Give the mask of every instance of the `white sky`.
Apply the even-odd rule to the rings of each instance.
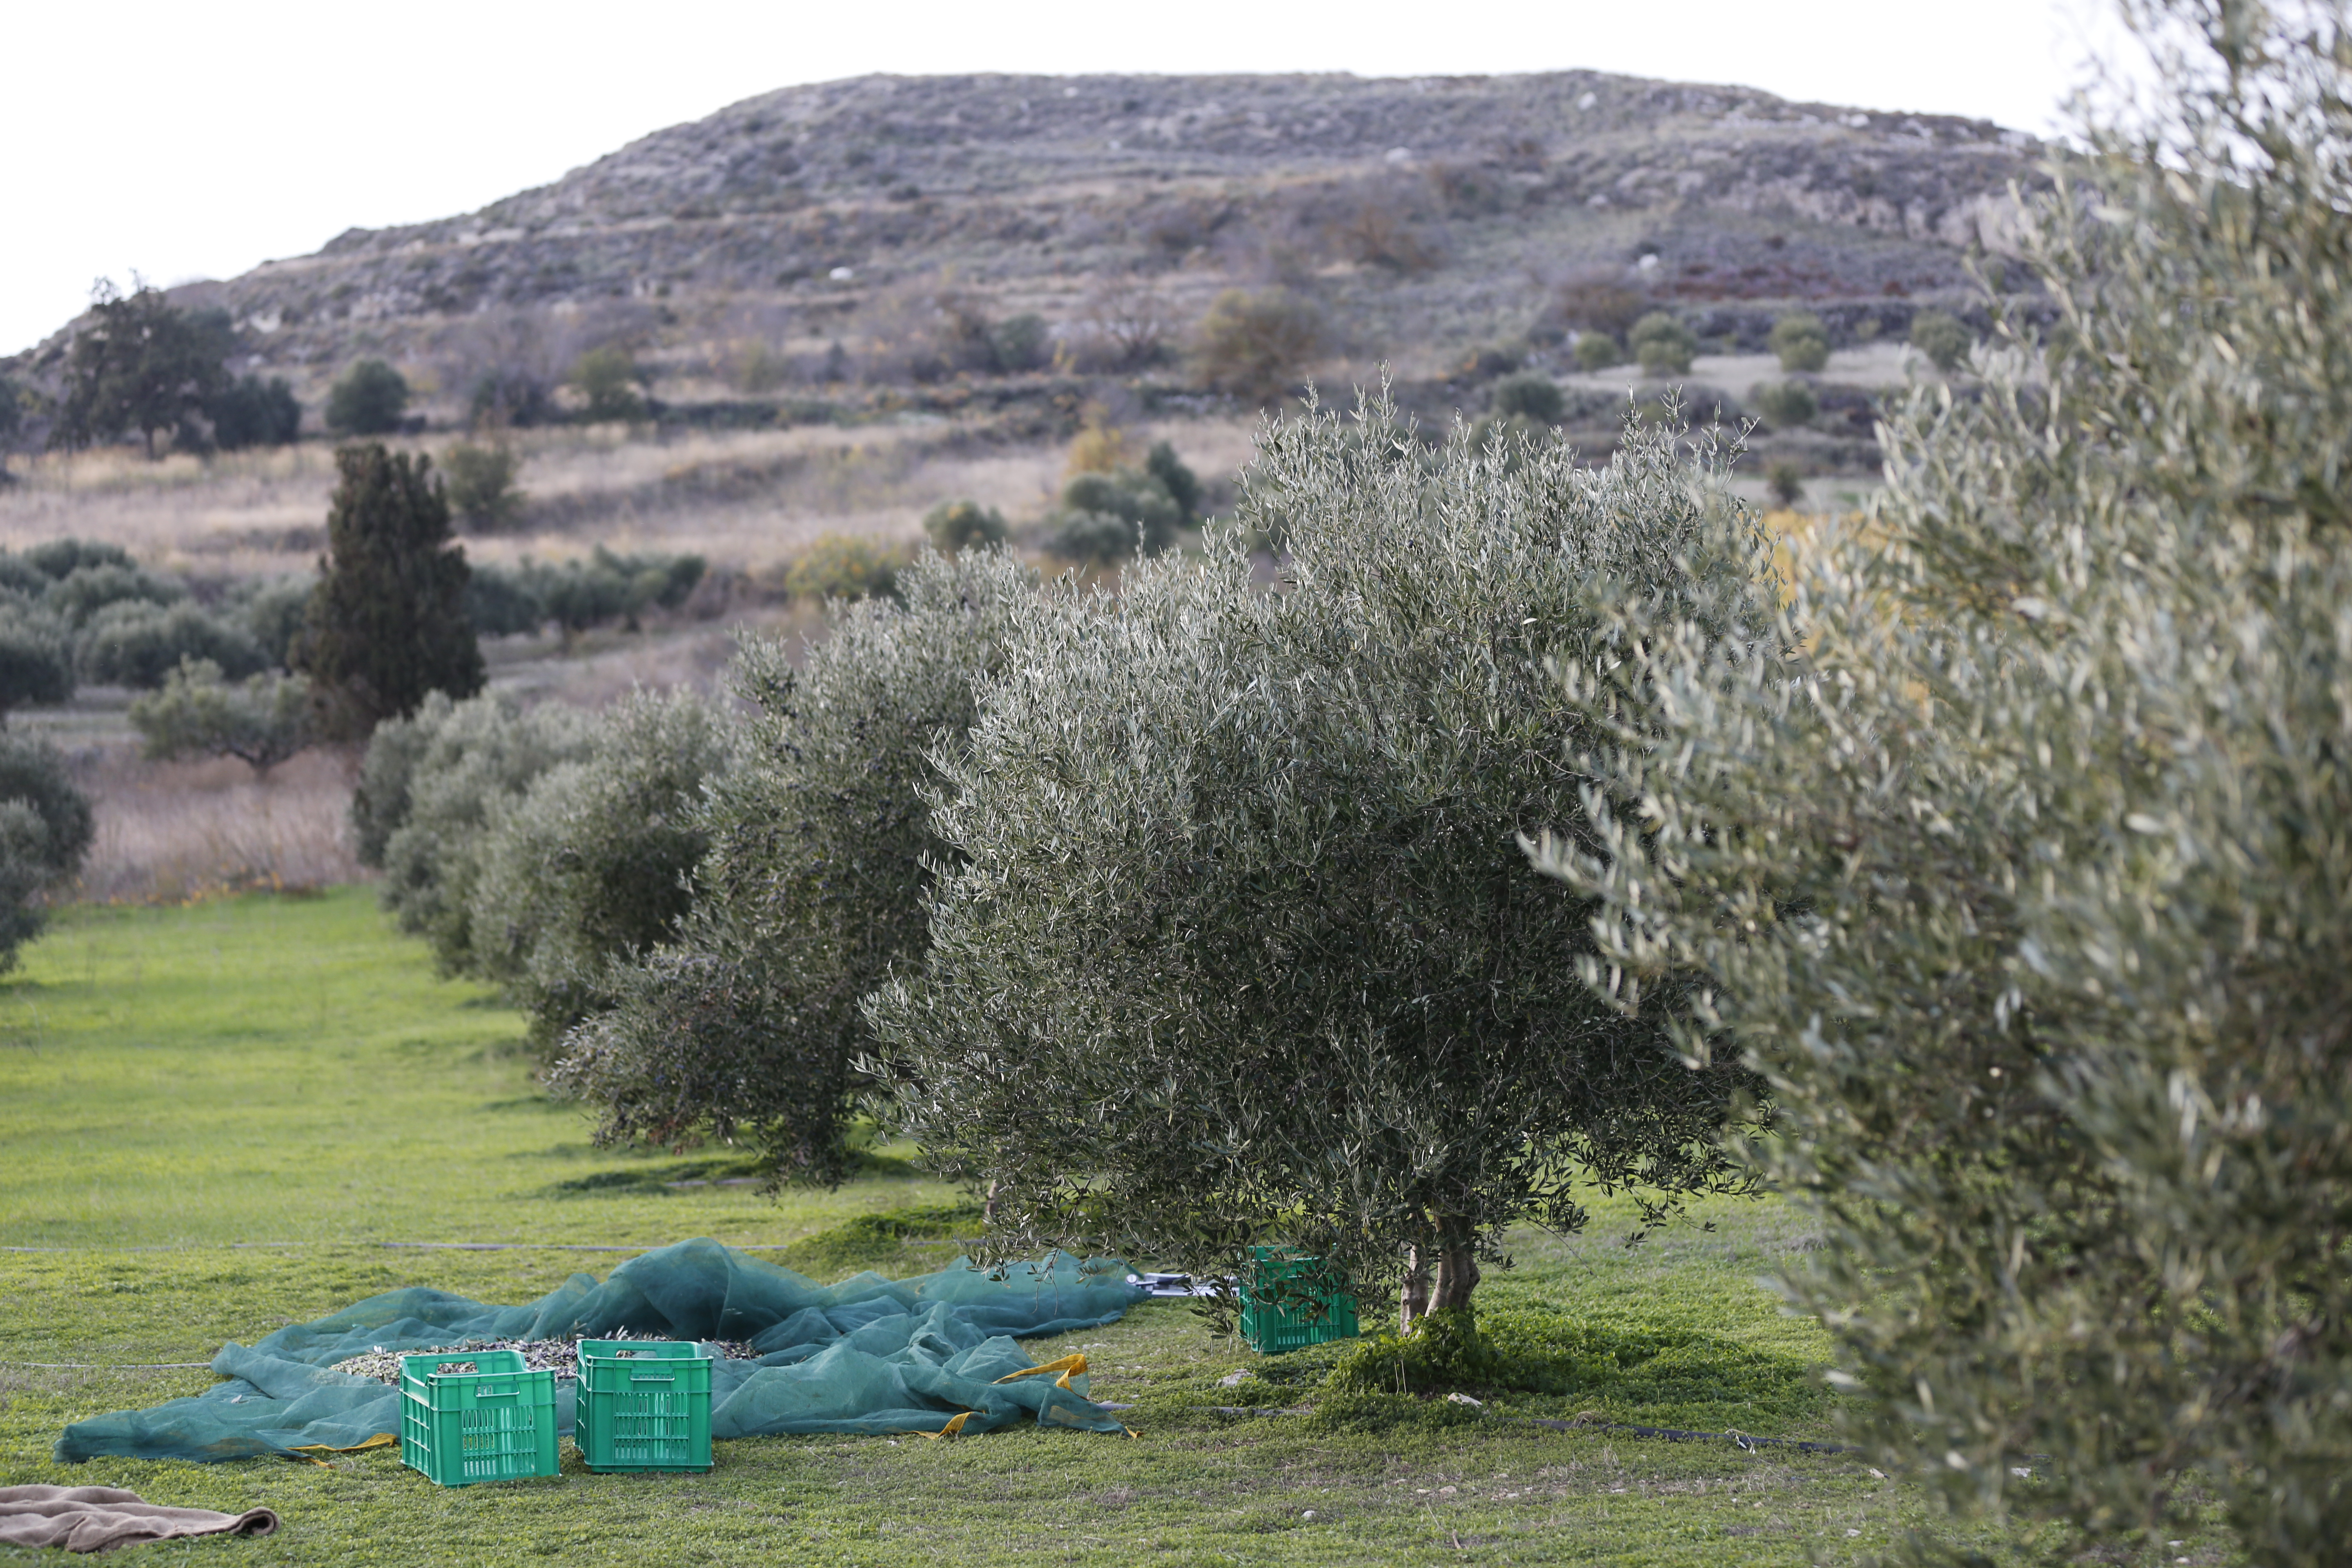
[[[2059,102],[2114,38],[2099,0],[1676,0],[1647,5],[1622,0],[1358,0],[1349,5],[1194,0],[1162,5],[1083,0],[576,0],[566,5],[483,0],[407,0],[391,6],[328,5],[317,0],[138,0],[91,9],[25,0],[0,33],[0,140],[10,163],[0,184],[0,354],[30,346],[79,311],[96,276],[163,283],[232,276],[267,258],[308,253],[341,230],[451,216],[549,180],[647,132],[781,86],[867,73],[1347,70],[1367,75],[1470,74],[1579,68],[1756,87],[1792,99],[1975,116],[2040,132],[2060,127]]]

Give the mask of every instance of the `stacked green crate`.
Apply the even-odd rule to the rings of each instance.
[[[1346,1279],[1323,1259],[1282,1247],[1254,1247],[1242,1280],[1241,1330],[1246,1342],[1262,1354],[1280,1353],[1359,1334],[1358,1304]]]
[[[579,1373],[574,1438],[590,1469],[598,1471],[698,1471],[711,1468],[710,1400],[712,1363],[698,1345],[678,1341],[581,1341],[576,1351]]]
[[[510,1351],[428,1352],[401,1356],[402,1459],[437,1485],[451,1487],[557,1474],[558,1454],[551,1370],[530,1371],[521,1353]]]

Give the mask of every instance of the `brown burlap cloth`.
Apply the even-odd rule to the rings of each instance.
[[[0,1544],[17,1546],[61,1546],[70,1552],[91,1552],[163,1540],[213,1534],[266,1535],[278,1529],[278,1517],[268,1508],[256,1508],[236,1515],[205,1510],[150,1505],[129,1490],[102,1487],[64,1488],[42,1485],[0,1488]]]

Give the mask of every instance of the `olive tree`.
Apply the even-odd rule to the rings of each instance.
[[[40,932],[47,921],[46,895],[69,884],[79,873],[95,835],[92,805],[71,780],[64,755],[45,740],[0,730],[0,973],[15,967],[19,949]]]
[[[968,545],[950,559],[926,552],[898,577],[900,597],[831,602],[832,626],[796,667],[781,642],[751,639],[734,672],[738,693],[755,708],[738,766],[714,783],[703,821],[710,848],[695,873],[696,900],[677,938],[604,974],[601,1010],[567,1036],[553,1081],[602,1108],[604,1136],[671,1141],[702,1130],[761,1147],[784,1179],[835,1183],[848,1173],[847,1120],[865,1085],[851,1064],[872,1045],[857,1004],[895,966],[918,961],[927,942],[923,894],[953,855],[930,826],[931,749],[961,745],[977,710],[975,686],[998,669],[1008,619],[1034,590],[1030,574],[1002,549]]]
[[[155,689],[131,700],[127,717],[142,737],[143,752],[151,761],[230,755],[246,763],[261,777],[310,743],[311,710],[307,683],[300,678],[255,672],[241,684],[232,683],[216,662],[183,654],[178,667]]]
[[[1782,1124],[1748,1157],[1820,1220],[1828,1244],[1786,1286],[1839,1340],[1859,1436],[1963,1505],[2000,1506],[2046,1521],[2054,1556],[2082,1562],[2085,1538],[2150,1548],[2219,1500],[2254,1563],[2340,1563],[2352,1510],[2352,1061],[2341,978],[2352,963],[2352,519],[2340,473],[2352,434],[2352,111],[2342,12],[2233,0],[2170,0],[2133,9],[2158,43],[2171,99],[2138,132],[2099,130],[2029,229],[2030,255],[2060,316],[2046,343],[2010,325],[1979,357],[1981,398],[1921,390],[1886,427],[1888,490],[1869,527],[1802,560],[1768,656],[1658,605],[1617,606],[1615,651],[1565,664],[1566,688],[1609,738],[1584,752],[1595,778],[1585,818],[1540,852],[1545,868],[1606,906],[1588,979],[1628,1011],[1666,997],[1686,1055],[1747,1062],[1769,1078]]]
[[[457,703],[440,692],[430,695],[413,717],[380,725],[369,746],[351,814],[362,863],[380,865],[385,874],[380,898],[403,930],[426,937],[443,973],[469,973],[476,950],[471,921],[472,900],[489,826],[497,810],[520,799],[541,774],[588,752],[593,720],[583,710],[551,702],[524,711],[509,694],[492,692]]]
[[[21,707],[65,702],[72,697],[75,688],[71,628],[40,605],[14,594],[0,592],[0,723],[6,713]]]
[[[718,713],[691,692],[662,696],[638,691],[595,718],[583,756],[551,766],[520,797],[491,805],[468,899],[469,972],[499,984],[532,1016],[534,1034],[547,1043],[596,1005],[597,973],[607,963],[633,956],[669,935],[692,898],[691,874],[708,845],[698,808],[706,784],[726,768],[730,742]]]
[[[1741,1189],[1715,1137],[1748,1076],[1735,1067],[1685,1068],[1655,1026],[1595,999],[1562,960],[1590,946],[1591,900],[1529,872],[1517,836],[1576,815],[1581,779],[1563,758],[1581,731],[1545,665],[1554,654],[1590,655],[1601,633],[1589,586],[1674,596],[1747,564],[1701,553],[1709,513],[1726,507],[1719,457],[1694,469],[1667,432],[1629,427],[1621,455],[1596,472],[1555,441],[1505,456],[1459,433],[1433,460],[1376,405],[1349,423],[1323,411],[1264,427],[1237,527],[1213,530],[1205,560],[1139,563],[1110,596],[1066,583],[1015,606],[1010,644],[966,747],[943,749],[932,827],[959,866],[929,893],[930,950],[879,990],[868,1009],[898,1118],[948,1176],[993,1189],[1000,1248],[1056,1244],[1229,1271],[1251,1242],[1289,1242],[1332,1259],[1367,1289],[1402,1277],[1403,1320],[1465,1307],[1511,1224],[1577,1230],[1591,1190],[1634,1192],[1655,1219],[1687,1193]],[[1290,551],[1275,592],[1256,583],[1248,541],[1278,525]]]

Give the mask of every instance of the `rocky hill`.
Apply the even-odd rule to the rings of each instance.
[[[868,381],[924,364],[889,354],[926,327],[944,290],[989,321],[1033,311],[1064,345],[1140,307],[1172,344],[1218,289],[1283,283],[1319,302],[1341,354],[1431,371],[1486,345],[1556,339],[1572,321],[1579,280],[1622,279],[1727,349],[1756,346],[1776,310],[1803,301],[1841,336],[1904,326],[1919,300],[1958,297],[1968,254],[2006,247],[2011,182],[2034,176],[2034,143],[1987,122],[1787,102],[1756,91],[1568,72],[1481,78],[1362,79],[1346,76],[872,77],[780,90],[650,135],[557,181],[458,218],[341,235],[317,253],[174,291],[184,302],[228,307],[257,367],[293,374],[307,394],[363,351],[403,360],[448,396],[502,357],[554,362],[596,341],[621,338],[684,397],[866,372]],[[53,363],[62,335],[32,356]]]

